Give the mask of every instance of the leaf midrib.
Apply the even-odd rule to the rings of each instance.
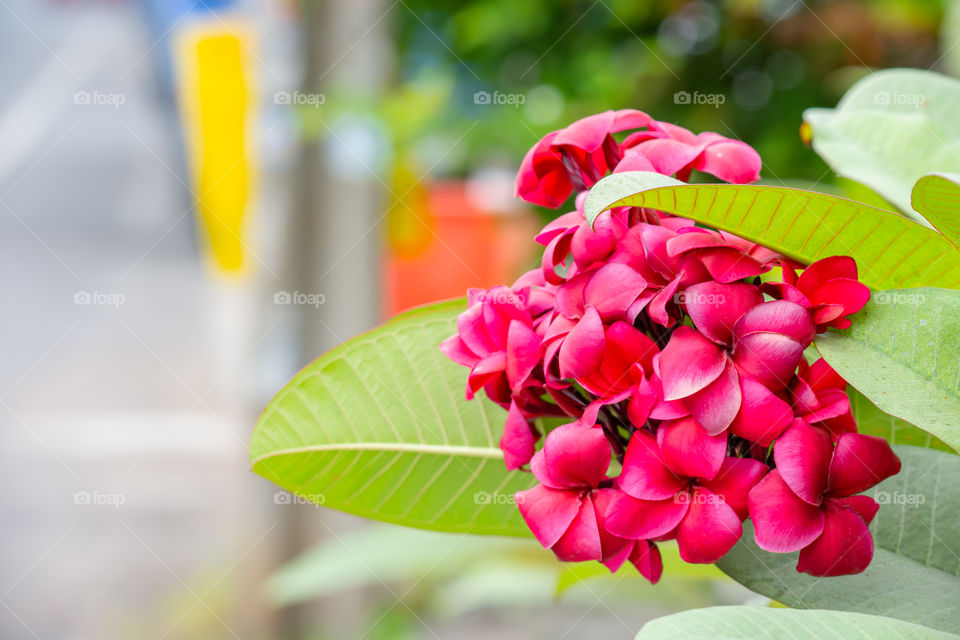
[[[459,456],[490,459],[503,459],[503,453],[499,448],[458,445],[434,445],[425,443],[381,442],[345,442],[317,445],[313,445],[275,450],[257,457],[251,461],[251,467],[255,467],[259,463],[268,459],[305,453],[312,453],[330,451],[381,451],[451,456]]]

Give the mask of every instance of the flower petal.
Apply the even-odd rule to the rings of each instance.
[[[616,263],[608,263],[595,271],[584,289],[583,295],[585,304],[593,306],[598,312],[603,320],[608,322],[625,317],[628,309],[646,287],[647,283],[641,274],[626,264]]]
[[[518,392],[527,380],[543,356],[543,348],[541,340],[529,326],[518,320],[512,320],[509,326],[506,353],[506,375],[512,391]]]
[[[554,490],[542,485],[538,485],[530,489],[515,493],[515,499],[522,516],[538,541],[546,548],[551,548],[561,538],[580,511],[581,500],[577,491]]]
[[[740,283],[732,284],[722,284],[715,282],[705,282],[688,286],[682,295],[682,301],[696,328],[706,337],[719,344],[727,345],[731,344],[733,327],[739,318],[750,309],[763,302],[763,297],[758,288],[752,285]]]
[[[748,511],[755,528],[755,538],[758,545],[765,550],[779,553],[797,551],[808,545],[819,537],[824,527],[824,513],[820,507],[811,505],[797,497],[782,479],[779,470],[774,469],[755,485],[748,495]]]
[[[635,545],[628,559],[641,575],[653,584],[657,584],[662,574],[663,568],[662,559],[658,547],[653,543],[646,540],[638,540]]]
[[[656,436],[661,458],[665,466],[679,476],[710,479],[716,475],[722,465],[726,452],[727,434],[711,435],[695,420],[689,417],[678,420],[660,423]]]
[[[851,256],[833,256],[816,261],[804,269],[797,281],[796,286],[808,296],[818,289],[829,280],[837,278],[858,279],[858,272],[856,262]]]
[[[805,348],[803,344],[785,335],[769,332],[753,332],[742,336],[738,339],[731,356],[741,372],[757,380],[772,390],[783,389],[791,380]]]
[[[742,400],[740,410],[730,425],[730,429],[734,434],[765,447],[769,446],[789,425],[794,415],[791,407],[762,384],[746,376],[741,376],[740,380]]]
[[[697,486],[690,496],[690,508],[678,528],[677,539],[680,554],[685,562],[707,564],[716,562],[732,548],[742,535],[742,525],[740,519],[732,508],[724,502],[723,498],[703,487]]]
[[[746,184],[759,179],[759,173],[761,166],[761,159],[758,153],[747,144],[737,140],[723,139],[709,144],[693,165],[695,169],[711,174],[723,181],[738,184]]]
[[[757,305],[745,313],[737,322],[734,327],[734,335],[736,339],[754,332],[771,332],[787,336],[800,343],[805,347],[811,343],[815,334],[815,328],[810,316],[809,311],[799,304],[785,300],[774,300]]]
[[[660,537],[673,531],[685,516],[689,507],[689,500],[672,497],[666,500],[650,501],[636,499],[625,493],[620,492],[611,499],[603,520],[603,526],[612,534],[620,537],[639,540]]]
[[[548,434],[542,450],[534,456],[532,464],[534,475],[545,485],[559,489],[596,487],[604,478],[611,461],[611,448],[601,428],[579,426],[575,423],[559,426]]]
[[[818,505],[827,485],[827,476],[833,452],[833,442],[825,430],[810,425],[802,419],[795,419],[782,435],[774,442],[774,458],[778,469],[784,481],[798,497],[811,504]]]
[[[748,514],[748,496],[750,491],[768,471],[767,465],[760,461],[749,458],[726,457],[718,472],[712,480],[702,480],[697,483],[723,498],[726,503],[735,511],[741,520],[746,518]]]
[[[801,551],[796,570],[816,576],[835,576],[857,574],[866,569],[873,557],[874,545],[872,537],[863,519],[853,509],[836,504],[831,499],[825,503],[825,518],[823,532],[817,539]]]
[[[664,399],[668,401],[687,397],[704,388],[722,374],[727,362],[725,352],[694,329],[686,326],[680,326],[674,331],[668,343],[659,356],[659,364],[664,393]]]
[[[672,497],[687,481],[687,477],[678,477],[665,465],[660,456],[656,438],[645,431],[635,431],[631,438],[624,458],[622,471],[617,481],[620,488],[635,498],[647,500],[661,500]]]
[[[507,470],[515,470],[529,463],[535,452],[535,443],[540,434],[535,433],[531,425],[524,417],[514,402],[511,402],[506,421],[504,431],[499,443],[500,448],[503,452]]]
[[[710,435],[716,435],[725,431],[738,414],[741,404],[741,391],[736,368],[732,362],[728,361],[722,374],[703,389],[685,399],[684,403],[696,419]]]
[[[597,369],[603,359],[605,342],[603,324],[597,311],[591,307],[587,307],[583,317],[564,339],[559,352],[559,361],[560,373],[563,378],[580,378],[588,375]]]
[[[602,559],[602,547],[597,514],[593,500],[589,496],[582,501],[579,512],[563,535],[551,549],[560,561],[571,562],[578,562]]]
[[[829,478],[826,489],[831,496],[850,496],[861,492],[898,473],[901,468],[901,462],[885,439],[875,436],[846,432],[839,435],[829,468]]]

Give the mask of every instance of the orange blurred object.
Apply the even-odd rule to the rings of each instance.
[[[406,227],[404,241],[398,243],[392,233],[384,261],[385,314],[392,315],[410,307],[442,299],[464,296],[468,287],[488,288],[497,284],[510,284],[536,262],[537,248],[533,238],[542,225],[536,215],[518,202],[509,210],[493,212],[478,208],[475,198],[469,197],[467,183],[463,181],[430,182],[418,197],[405,198],[405,203],[395,204],[391,215],[405,219],[400,226]],[[419,241],[411,242],[409,236],[415,232]]]

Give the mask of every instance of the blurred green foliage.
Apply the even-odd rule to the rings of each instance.
[[[393,89],[385,115],[401,146],[409,145],[423,167],[432,165],[443,154],[435,169],[447,175],[460,175],[490,163],[514,168],[522,155],[540,136],[577,118],[610,108],[639,108],[658,118],[698,130],[711,130],[745,140],[758,148],[765,161],[764,178],[819,180],[827,166],[802,144],[798,134],[803,109],[812,106],[833,106],[848,86],[870,67],[912,66],[926,68],[941,64],[941,42],[951,30],[940,31],[944,10],[941,0],[844,0],[828,2],[787,0],[676,1],[672,0],[477,0],[460,4],[434,0],[403,0],[391,13],[398,54]]]

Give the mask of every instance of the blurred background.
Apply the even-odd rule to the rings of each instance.
[[[764,180],[864,196],[855,185],[838,182],[798,136],[803,108],[832,105],[867,69],[907,65],[955,74],[960,67],[960,14],[950,2],[770,0],[683,1],[589,0],[254,0],[0,1],[0,244],[3,345],[0,376],[0,638],[84,639],[357,638],[630,638],[649,618],[692,607],[755,601],[754,596],[709,567],[681,567],[668,549],[664,580],[656,588],[628,575],[606,576],[594,566],[562,567],[531,542],[470,539],[378,526],[302,503],[248,472],[246,446],[259,409],[292,374],[318,354],[406,307],[511,280],[538,260],[533,234],[551,213],[522,206],[512,198],[512,177],[525,151],[546,133],[599,110],[633,107],[696,131],[711,130],[752,143],[764,157]]]

